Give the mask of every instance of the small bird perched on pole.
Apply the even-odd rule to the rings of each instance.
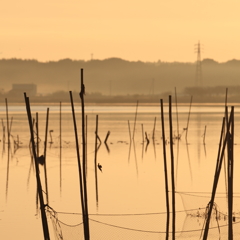
[[[101,172],[102,172],[102,165],[98,163],[98,167]]]
[[[37,157],[37,161],[39,164],[44,165],[45,163],[45,159],[44,155],[39,156],[41,157]]]

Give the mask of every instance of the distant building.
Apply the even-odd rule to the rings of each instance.
[[[35,84],[12,84],[12,88],[10,92],[13,93],[22,93],[27,92],[25,93],[29,96],[36,96],[37,94],[37,85]]]

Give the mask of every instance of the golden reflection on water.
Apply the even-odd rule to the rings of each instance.
[[[129,109],[110,107],[99,108],[95,106],[89,108],[87,112],[87,124],[88,128],[87,141],[87,176],[89,208],[89,213],[93,214],[154,213],[165,212],[165,191],[160,116],[159,108],[155,106],[153,110],[149,107],[140,106],[136,124],[135,140],[132,144],[129,139],[129,129],[133,130],[135,106]],[[16,140],[19,135],[20,148],[15,151],[12,147],[8,153],[6,144],[0,143],[0,185],[1,193],[0,210],[1,238],[6,239],[43,239],[39,211],[36,207],[36,180],[33,166],[29,151],[29,130],[25,113],[20,111],[14,112],[10,110],[9,115],[13,114],[12,135],[11,141]],[[198,112],[195,107],[191,116],[188,135],[188,145],[184,139],[174,142],[174,155],[177,162],[175,175],[176,191],[183,192],[211,192],[221,127],[222,115],[219,108],[211,110],[205,108]],[[62,110],[61,142],[60,138],[59,113],[56,106],[52,113],[50,106],[49,130],[52,130],[48,141],[47,158],[48,189],[49,205],[55,210],[61,212],[81,212],[78,171],[71,112]],[[39,108],[45,110],[39,113],[39,120],[40,142],[39,155],[43,153],[46,110],[45,106]],[[102,172],[95,168],[95,141],[96,119],[97,114],[99,115],[98,134],[102,142],[98,145],[97,160],[102,166]],[[179,107],[179,114],[180,130],[186,127],[188,107]],[[238,120],[240,115],[236,113],[235,128],[235,155],[238,156],[240,140]],[[115,224],[131,228],[132,219],[119,218]],[[177,220],[177,230],[186,229],[189,224],[184,223],[185,218],[181,216]],[[140,217],[136,227],[145,230],[152,229],[154,218],[142,227]],[[176,194],[176,211],[185,210],[181,197]],[[218,189],[221,193],[225,191],[225,181],[222,173]],[[240,192],[237,173],[235,179],[235,192]],[[143,141],[143,128],[150,140],[149,144]],[[202,136],[207,125],[206,143],[204,146]],[[166,144],[169,169],[170,165],[169,143]],[[169,136],[167,113],[165,117],[166,125],[166,135]],[[40,166],[41,179],[44,183],[44,168]],[[198,201],[192,201],[191,208],[198,207]],[[76,115],[80,129],[81,124],[79,111]],[[156,226],[153,230],[164,231],[164,227]],[[110,134],[106,145],[104,140],[109,130]],[[235,169],[239,169],[239,162],[235,161]],[[152,135],[155,127],[155,141],[153,142]],[[51,223],[49,219],[51,235],[53,234]],[[5,123],[5,112],[1,116]],[[165,217],[163,222],[160,226],[165,226]],[[178,238],[181,239],[181,234],[177,234]],[[174,120],[174,130],[177,122]],[[60,150],[60,141],[63,146]]]

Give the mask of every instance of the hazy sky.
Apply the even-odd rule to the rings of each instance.
[[[240,59],[240,0],[150,0],[146,1],[126,0],[80,0],[43,0],[39,1],[25,0],[20,1],[14,0],[1,1],[0,8],[0,58],[14,58],[35,59],[42,61],[57,60],[65,58],[80,60],[90,60],[92,55],[94,59],[104,59],[112,57],[117,57],[131,61],[169,61],[194,62],[197,57],[193,47],[200,41],[203,47],[202,58],[212,58],[217,61],[222,62],[233,59]]]

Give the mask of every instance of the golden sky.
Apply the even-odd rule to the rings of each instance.
[[[195,45],[200,41],[202,48],[202,58],[211,58],[217,61],[222,62],[234,59],[240,59],[240,0],[150,0],[146,1],[126,0],[57,0],[43,0],[39,1],[25,0],[20,1],[14,0],[1,1],[0,8],[0,58],[12,58],[35,59],[41,61],[53,61],[66,58],[78,60],[90,60],[92,55],[94,59],[103,59],[116,57],[131,61],[145,61],[154,62],[159,60],[170,62],[174,61],[187,62],[192,62],[196,61]]]

